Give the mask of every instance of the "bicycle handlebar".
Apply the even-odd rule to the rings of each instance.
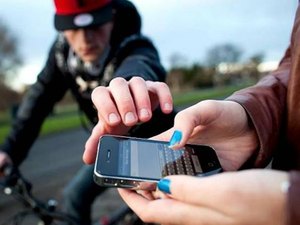
[[[43,206],[38,200],[34,198],[31,192],[32,188],[32,187],[31,183],[26,180],[21,174],[18,168],[12,165],[6,165],[3,169],[3,173],[4,175],[3,180],[0,185],[4,188],[4,193],[7,195],[12,195],[22,201],[24,205],[31,207],[32,209],[36,209],[38,207],[43,207]]]
[[[5,194],[7,195],[11,195],[21,201],[25,206],[30,208],[32,213],[35,213],[46,225],[51,223],[53,219],[68,222],[68,224],[79,225],[72,218],[63,213],[55,211],[57,203],[54,199],[54,204],[51,204],[51,200],[46,203],[41,201],[37,199],[33,196],[31,191],[32,187],[31,183],[29,182],[23,177],[18,168],[11,165],[7,165],[3,168],[2,172],[4,175],[2,183],[0,180],[0,186],[2,186]],[[106,217],[101,218],[101,224],[116,224],[120,221],[128,214],[132,216],[135,215],[132,211],[128,206],[124,206],[111,215]],[[127,221],[131,224],[136,224],[129,221],[131,220]],[[137,218],[132,217],[133,221]],[[139,224],[145,224],[143,223],[136,223]]]
[[[3,188],[4,193],[7,195],[11,195],[21,201],[25,206],[30,208],[32,213],[36,214],[45,224],[51,224],[53,219],[70,222],[68,224],[78,224],[74,220],[65,214],[60,212],[55,211],[57,204],[57,202],[53,199],[46,202],[41,201],[34,197],[32,193],[32,187],[31,183],[26,180],[22,175],[17,167],[11,165],[7,165],[1,170],[4,175],[3,180],[0,184]]]
[[[23,184],[26,189],[27,192],[30,192],[32,187],[31,183],[29,182],[22,176],[17,167],[11,165],[7,165],[3,168],[4,180],[3,184],[8,187],[15,187],[20,186]]]

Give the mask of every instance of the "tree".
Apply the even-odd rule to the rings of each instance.
[[[207,53],[207,62],[208,66],[212,67],[216,67],[217,66],[221,63],[235,63],[239,61],[242,54],[242,50],[238,47],[232,44],[228,43],[224,44],[218,45],[210,49]]]
[[[255,81],[253,82],[257,82],[260,79],[261,75],[258,69],[258,67],[264,60],[264,54],[262,53],[258,53],[250,57],[247,63],[247,67],[246,65],[248,71],[249,77]]]
[[[250,57],[249,62],[250,63],[252,63],[256,65],[256,66],[263,62],[264,58],[265,57],[263,53],[258,53]]]
[[[0,111],[11,107],[17,104],[20,100],[20,95],[5,84],[6,79],[7,79],[9,74],[13,74],[18,68],[22,64],[21,59],[17,50],[17,40],[4,24],[0,18],[0,94],[1,98],[0,103]]]
[[[0,78],[0,82],[4,83],[5,79],[9,73],[15,71],[22,63],[21,58],[17,49],[17,40],[15,36],[10,32],[6,25],[2,22],[4,20],[0,20]]]
[[[187,61],[188,61],[186,57],[180,53],[173,53],[169,58],[170,65],[170,69],[176,69],[184,67],[186,67],[187,63]]]

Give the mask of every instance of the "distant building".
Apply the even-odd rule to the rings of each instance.
[[[268,62],[263,62],[257,65],[249,63],[244,64],[238,63],[220,63],[217,68],[217,72],[223,74],[233,73],[240,72],[244,70],[246,70],[250,68],[255,68],[260,73],[268,73],[278,68],[279,62],[277,61],[266,61]]]
[[[258,71],[263,74],[266,74],[272,71],[276,70],[279,64],[279,62],[277,61],[267,61],[269,62],[264,62],[260,63],[257,67]]]
[[[216,73],[214,79],[215,85],[219,86],[222,85],[232,84],[236,84],[244,82],[255,82],[259,79],[277,68],[279,63],[278,61],[267,61],[269,62],[264,62],[257,64],[252,62],[244,63],[245,64],[239,63],[222,63],[218,65],[216,69]]]

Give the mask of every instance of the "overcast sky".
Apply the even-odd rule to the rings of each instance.
[[[245,58],[258,53],[264,53],[267,61],[279,60],[288,44],[296,9],[298,4],[298,0],[162,0],[133,0],[142,15],[144,33],[152,38],[159,51],[163,64],[168,68],[171,54],[178,53],[186,57],[188,63],[204,62],[207,51],[212,47],[219,44],[230,43],[237,45],[243,50]],[[18,78],[18,83],[31,83],[35,81],[36,75],[42,67],[46,59],[48,50],[55,36],[55,31],[53,27],[53,17],[54,9],[52,0],[29,1],[25,0],[0,0],[0,19],[5,22],[18,39],[20,51],[24,60],[24,66]]]

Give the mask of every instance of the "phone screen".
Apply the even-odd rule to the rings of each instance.
[[[168,142],[155,141],[146,139],[135,139],[107,136],[103,136],[99,144],[97,170],[100,174],[104,175],[122,177],[126,177],[141,178],[151,180],[158,180],[167,175],[182,174],[200,176],[208,172],[221,168],[217,157],[214,150],[211,147],[203,145],[186,145],[185,148],[178,150],[173,150],[168,147]]]

